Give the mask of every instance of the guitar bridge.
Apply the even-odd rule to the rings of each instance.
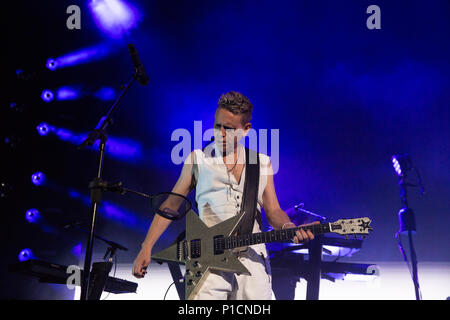
[[[184,240],[177,243],[177,258],[179,261],[183,261],[183,262],[187,260],[199,258],[201,257],[201,239],[195,239],[190,241]]]
[[[186,240],[184,240],[177,243],[177,257],[178,261],[184,262],[188,257],[188,245]]]

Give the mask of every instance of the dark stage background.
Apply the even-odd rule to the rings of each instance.
[[[253,129],[280,129],[279,170],[274,179],[280,204],[284,210],[304,201],[306,208],[334,220],[345,217],[369,216],[373,221],[374,232],[365,240],[362,250],[351,261],[403,261],[393,235],[398,229],[399,191],[390,156],[397,153],[409,153],[421,174],[426,192],[422,198],[417,188],[409,190],[409,201],[416,214],[417,232],[415,243],[419,261],[449,261],[450,191],[449,69],[450,1],[416,1],[128,1],[140,12],[140,20],[127,38],[111,39],[98,29],[86,1],[19,1],[10,4],[6,12],[6,49],[8,56],[3,74],[5,100],[1,107],[2,164],[2,248],[1,298],[60,298],[57,286],[40,287],[17,275],[7,273],[7,264],[18,262],[18,253],[25,248],[31,249],[36,257],[61,264],[77,264],[83,257],[86,236],[54,227],[70,221],[89,221],[87,184],[96,174],[97,153],[93,150],[78,151],[75,144],[55,134],[40,136],[35,127],[45,122],[74,134],[84,134],[93,128],[112,102],[87,95],[74,100],[54,100],[46,104],[40,97],[43,90],[69,86],[91,92],[103,87],[113,88],[116,96],[121,84],[128,80],[133,69],[126,45],[130,40],[135,44],[151,80],[148,86],[134,85],[124,99],[109,131],[111,138],[133,147],[133,152],[124,155],[106,154],[104,178],[109,181],[122,181],[128,187],[150,193],[172,190],[182,167],[171,162],[171,150],[179,142],[170,140],[173,130],[184,128],[193,133],[195,121],[203,121],[203,130],[212,127],[215,108],[219,95],[233,89],[247,95],[254,105]],[[119,252],[118,262],[131,265],[153,216],[148,202],[132,195],[104,194],[105,207],[98,220],[98,233],[129,248],[128,252]],[[45,67],[47,59],[63,56],[81,49],[110,43],[107,53],[88,62],[51,71]],[[81,30],[68,30],[66,7],[75,3],[81,7]],[[368,30],[366,8],[373,3],[381,8],[381,30]],[[158,243],[158,248],[165,247],[184,227],[182,222],[175,222]],[[25,212],[31,208],[39,209],[45,223],[35,224],[26,221]],[[40,187],[31,184],[31,174],[44,171],[48,184]],[[102,254],[107,247],[96,241],[95,251]]]

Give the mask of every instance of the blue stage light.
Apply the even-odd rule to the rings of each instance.
[[[136,214],[127,209],[123,207],[119,207],[119,206],[105,200],[100,208],[100,213],[105,217],[114,221],[118,222],[123,225],[130,227],[137,227],[138,223],[138,218]]]
[[[44,184],[46,179],[45,174],[41,172],[37,172],[33,174],[32,173],[31,179],[32,183],[37,186],[40,186]]]
[[[139,14],[138,10],[125,1],[117,0],[90,0],[89,6],[94,18],[94,20],[100,30],[112,38],[119,38],[131,29],[136,27],[139,19]]]
[[[91,204],[89,195],[87,195],[83,194],[78,191],[74,189],[69,189],[68,192],[69,196],[80,201],[84,204],[88,206]]]
[[[63,68],[73,66],[79,65],[85,63],[92,62],[103,58],[115,50],[118,45],[110,43],[104,43],[96,45],[90,47],[82,48],[59,57],[53,59],[53,58],[48,59],[46,63],[46,67],[52,71]]]
[[[402,176],[402,173],[400,165],[396,157],[394,155],[392,158],[392,164],[393,162],[394,169],[398,176]]]
[[[101,100],[106,101],[112,100],[116,97],[116,92],[113,88],[109,87],[103,87],[96,91],[90,90],[84,90],[78,86],[65,86],[57,88],[53,91],[47,89],[42,92],[41,97],[44,101],[49,102],[55,99],[59,101],[71,100],[75,100],[83,97],[84,96],[91,96]]]
[[[39,134],[39,135],[44,136],[46,135],[54,129],[54,128],[50,126],[46,123],[42,122],[44,123],[40,123],[36,128]]]
[[[136,213],[124,207],[120,206],[108,201],[102,201],[102,204],[99,208],[99,213],[104,217],[112,221],[114,221],[124,226],[132,228],[144,228],[148,227],[139,219],[139,214]],[[85,206],[90,206],[90,199],[89,195],[83,194],[74,189],[69,189],[68,192],[69,196],[82,202]]]
[[[72,254],[79,258],[82,256],[82,244],[80,241],[79,243],[75,245],[72,249]]]
[[[47,60],[46,65],[47,68],[52,71],[56,70],[58,66],[57,63],[58,62],[54,59],[51,59],[51,58]]]
[[[46,89],[45,91],[44,89],[41,95],[41,98],[46,102],[51,102],[53,100],[54,96],[53,92],[49,90]]]
[[[74,100],[80,97],[80,90],[77,89],[73,87],[60,87],[56,92],[56,99],[59,100]]]
[[[27,210],[25,216],[26,220],[30,223],[35,223],[39,222],[41,218],[40,214],[38,210],[34,208]]]
[[[19,261],[24,261],[35,258],[33,253],[31,249],[28,248],[21,250],[18,256]]]
[[[409,155],[407,154],[402,154],[400,155],[396,155],[392,156],[392,162],[394,169],[396,173],[399,177],[404,176],[406,175],[408,171],[410,171],[412,167],[411,159]]]
[[[93,94],[95,95],[94,96],[99,99],[104,101],[113,100],[115,97],[116,93],[114,89],[110,87],[103,87]]]
[[[117,159],[129,162],[136,163],[142,160],[143,156],[143,149],[140,143],[132,139],[113,137],[109,136],[106,148],[106,153]],[[87,138],[87,134],[78,134],[66,129],[54,127],[52,125],[43,122],[36,127],[38,132],[41,136],[45,136],[50,133],[55,134],[58,139],[75,145],[79,145]],[[88,149],[98,150],[99,142],[98,141]],[[35,175],[33,183],[37,184],[39,177]]]

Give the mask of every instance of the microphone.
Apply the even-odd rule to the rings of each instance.
[[[129,51],[135,70],[136,74],[136,78],[141,85],[147,85],[149,81],[149,78],[141,61],[139,57],[138,52],[134,45],[129,43],[128,47]]]

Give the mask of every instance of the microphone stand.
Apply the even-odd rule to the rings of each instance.
[[[399,218],[400,230],[398,231],[399,235],[402,234],[407,233],[409,241],[412,269],[412,279],[414,284],[416,300],[421,300],[421,297],[419,284],[418,277],[417,258],[413,242],[412,234],[417,232],[416,231],[415,217],[412,209],[408,207],[407,197],[407,193],[406,189],[409,184],[405,180],[406,176],[399,176],[399,188],[400,196],[402,207],[399,212]],[[400,248],[406,262],[407,262],[406,256],[400,242]]]
[[[112,122],[112,116],[118,107],[121,100],[131,86],[138,78],[138,72],[135,68],[135,71],[130,79],[122,89],[122,91],[116,100],[110,108],[106,116],[102,117],[96,127],[88,136],[78,148],[81,149],[87,146],[91,146],[98,140],[100,140],[99,149],[99,153],[97,173],[96,177],[89,183],[91,208],[90,209],[90,224],[85,256],[83,277],[81,285],[81,291],[80,300],[88,300],[89,280],[93,246],[98,209],[101,203],[102,193],[104,190],[105,183],[102,179],[102,173],[104,156],[107,137],[106,129]]]

